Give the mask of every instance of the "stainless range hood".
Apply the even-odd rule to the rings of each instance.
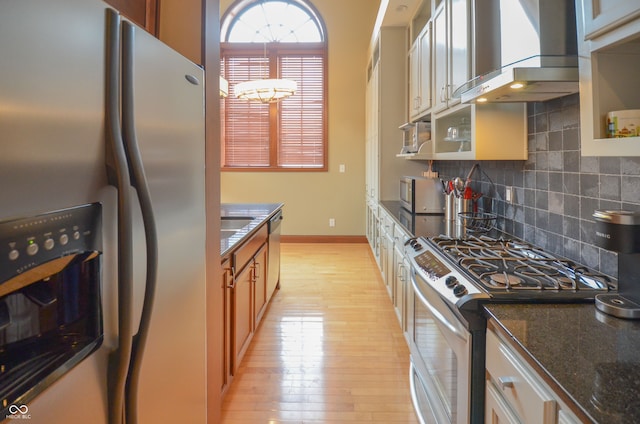
[[[496,70],[476,77],[456,90],[453,96],[460,96],[462,103],[503,102],[522,102],[543,101],[578,92],[578,63],[575,6],[573,0],[497,0],[489,3],[499,8],[499,25],[497,29],[488,27],[486,31],[494,31],[493,46],[475,46],[476,49],[484,50],[499,51],[500,63]],[[476,25],[484,24],[477,21]]]

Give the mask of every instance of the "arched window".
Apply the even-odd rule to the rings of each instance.
[[[304,0],[237,0],[226,12],[221,21],[221,73],[229,81],[230,91],[229,96],[222,100],[222,170],[326,170],[327,149],[326,122],[326,70],[327,46],[324,25],[315,9]],[[278,102],[265,104],[236,98],[233,88],[238,83],[250,80],[280,78],[294,80],[298,87],[295,94]]]

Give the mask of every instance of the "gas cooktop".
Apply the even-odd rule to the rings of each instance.
[[[413,260],[414,265],[426,280],[431,280],[433,284],[447,287],[451,293],[445,292],[445,296],[461,307],[466,297],[488,301],[550,301],[555,302],[578,301],[592,301],[597,294],[617,290],[616,282],[606,276],[528,243],[522,241],[484,236],[472,236],[462,239],[441,236],[430,239],[419,239],[413,246],[414,255]],[[446,261],[434,261],[432,252]]]

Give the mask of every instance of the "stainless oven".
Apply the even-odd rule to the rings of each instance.
[[[471,394],[472,356],[472,335],[463,318],[447,305],[436,291],[413,269],[411,273],[411,290],[409,310],[410,318],[410,341],[411,359],[410,380],[413,404],[422,423],[471,423],[470,398]],[[446,272],[444,264],[434,256],[430,256],[436,273]]]

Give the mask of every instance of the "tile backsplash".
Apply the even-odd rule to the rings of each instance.
[[[640,157],[580,157],[580,144],[579,95],[575,94],[545,102],[529,103],[527,108],[528,122],[528,159],[524,161],[479,161],[480,167],[474,174],[472,187],[483,194],[479,206],[498,215],[497,226],[504,231],[541,247],[611,276],[617,277],[617,254],[594,246],[594,221],[591,214],[597,209],[622,209],[640,211]],[[434,169],[440,172],[442,178],[465,177],[475,161],[439,161],[434,163]],[[512,204],[505,201],[507,186],[513,186],[514,198]]]

